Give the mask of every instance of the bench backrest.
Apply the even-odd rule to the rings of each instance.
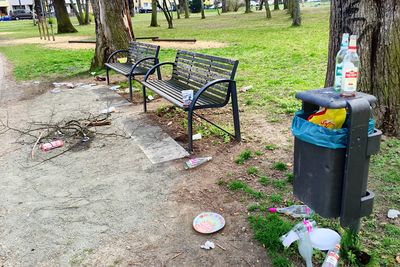
[[[148,57],[154,57],[158,58],[159,50],[160,50],[160,46],[156,45],[138,42],[131,42],[129,46],[129,55],[128,62],[132,63],[133,64],[139,60]],[[148,69],[154,66],[157,62],[151,60],[147,60],[140,63],[140,66],[145,68]]]
[[[218,79],[229,79],[233,80],[237,69],[238,61],[214,56],[206,55],[198,53],[181,50],[178,49],[173,70],[172,79],[188,86],[192,88],[196,91],[209,82]],[[229,87],[229,83],[222,83],[215,85],[206,90],[205,95],[206,96],[220,103],[226,102],[229,98],[230,91],[228,91]]]

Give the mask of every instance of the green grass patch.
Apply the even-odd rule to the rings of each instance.
[[[277,162],[273,164],[272,168],[279,171],[286,171],[288,168],[286,164],[282,162]]]
[[[265,149],[268,150],[272,151],[278,148],[278,146],[274,144],[267,144],[266,146],[265,144]]]
[[[272,183],[275,188],[281,190],[285,189],[286,185],[286,181],[284,180],[274,180]]]
[[[250,166],[247,170],[247,174],[250,175],[254,175],[259,173],[259,171],[257,167],[253,166],[251,168]]]
[[[262,192],[257,191],[252,188],[245,183],[245,182],[237,180],[233,180],[235,181],[231,181],[228,185],[228,188],[233,191],[237,191],[239,190],[244,192],[250,196],[257,199],[265,198],[265,194]]]
[[[281,195],[279,194],[274,194],[270,196],[269,199],[273,204],[281,204],[283,203],[283,199]]]
[[[259,179],[259,183],[264,186],[266,186],[270,184],[270,179],[266,176],[260,176]]]
[[[243,164],[243,163],[251,158],[252,158],[252,152],[249,150],[245,150],[241,152],[235,161],[235,163],[239,164]]]
[[[286,178],[287,176],[287,182],[291,184],[293,184],[294,180],[294,174],[292,173],[287,173]]]

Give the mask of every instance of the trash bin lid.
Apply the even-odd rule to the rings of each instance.
[[[308,103],[309,103],[323,107],[334,109],[345,108],[347,107],[347,101],[349,100],[362,98],[369,102],[371,105],[377,101],[376,97],[372,95],[367,94],[360,92],[356,92],[356,95],[353,97],[341,97],[339,93],[335,91],[331,86],[330,88],[326,88],[315,90],[310,90],[302,92],[298,92],[296,95],[296,98]]]
[[[325,251],[332,249],[337,245],[335,244],[340,244],[341,237],[340,236],[336,231],[330,229],[324,228],[317,228],[310,232],[310,238],[313,248]]]

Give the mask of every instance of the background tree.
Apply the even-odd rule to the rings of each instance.
[[[91,2],[95,19],[96,31],[96,43],[95,54],[92,63],[92,69],[104,66],[104,64],[108,56],[114,51],[121,49],[127,49],[130,42],[136,39],[135,38],[133,32],[128,0],[115,0],[111,1],[107,0],[91,0]]]
[[[167,0],[162,0],[162,6],[159,1],[160,0],[156,0],[157,4],[157,7],[161,9],[163,12],[168,24],[168,29],[173,29],[173,19],[172,14],[166,1]]]
[[[157,20],[157,0],[152,0],[152,9],[151,20],[150,27],[157,27],[159,26]]]
[[[89,10],[90,9],[86,8],[88,4],[87,0],[84,2],[80,0],[76,0],[76,2],[75,4],[73,0],[70,1],[70,6],[74,12],[75,16],[76,15],[79,25],[85,25],[89,24]]]
[[[359,90],[374,95],[378,98],[377,108],[375,110],[378,120],[378,127],[384,130],[386,134],[392,134],[400,137],[400,19],[400,2],[396,0],[332,0],[331,5],[329,48],[329,54],[326,81],[326,86],[332,86],[334,81],[335,56],[339,48],[339,44],[342,34],[345,32],[358,35],[360,62],[360,77],[358,86]]]
[[[176,2],[176,0],[173,0],[174,5],[177,15],[177,19],[180,19],[180,13],[179,8]]]
[[[291,0],[294,2],[293,5],[293,10],[292,14],[293,19],[292,26],[301,26],[301,21],[300,4],[300,0]]]
[[[185,19],[188,19],[189,17],[189,9],[188,0],[182,0],[183,4],[183,6],[185,14]]]
[[[250,13],[251,11],[250,0],[245,0],[245,13]]]
[[[260,0],[259,6],[258,10],[261,11],[263,9],[263,5],[265,1],[269,1],[267,0]]]
[[[283,10],[288,9],[288,4],[289,0],[283,0],[283,9],[285,9]]]
[[[204,3],[204,1],[202,0],[200,0],[201,6],[201,19],[205,19]]]
[[[268,19],[272,18],[271,13],[270,7],[268,1],[269,0],[266,0],[265,4],[266,14],[266,18]]]
[[[135,14],[135,9],[134,0],[128,0],[129,8],[131,17],[132,15],[132,18]]]
[[[53,5],[54,3],[55,14],[57,19],[58,31],[56,31],[60,34],[61,33],[72,33],[77,32],[77,31],[72,24],[66,8],[65,0],[54,0]]]
[[[190,6],[192,13],[197,13],[201,12],[202,0],[192,0],[191,2],[191,6]]]
[[[227,13],[228,11],[228,5],[227,0],[223,0],[221,1],[222,5],[222,13]]]
[[[274,0],[274,10],[280,10],[279,5],[279,0]]]

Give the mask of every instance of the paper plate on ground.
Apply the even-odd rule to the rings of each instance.
[[[208,234],[216,232],[220,230],[225,226],[225,222],[224,218],[220,215],[216,213],[210,212],[204,212],[200,214],[194,219],[193,223],[193,227],[197,232],[205,234]]]
[[[341,238],[339,234],[333,230],[325,228],[317,228],[310,233],[310,238],[313,248],[314,248],[325,251],[325,250],[329,250],[334,248],[336,244],[340,244],[340,242]]]

